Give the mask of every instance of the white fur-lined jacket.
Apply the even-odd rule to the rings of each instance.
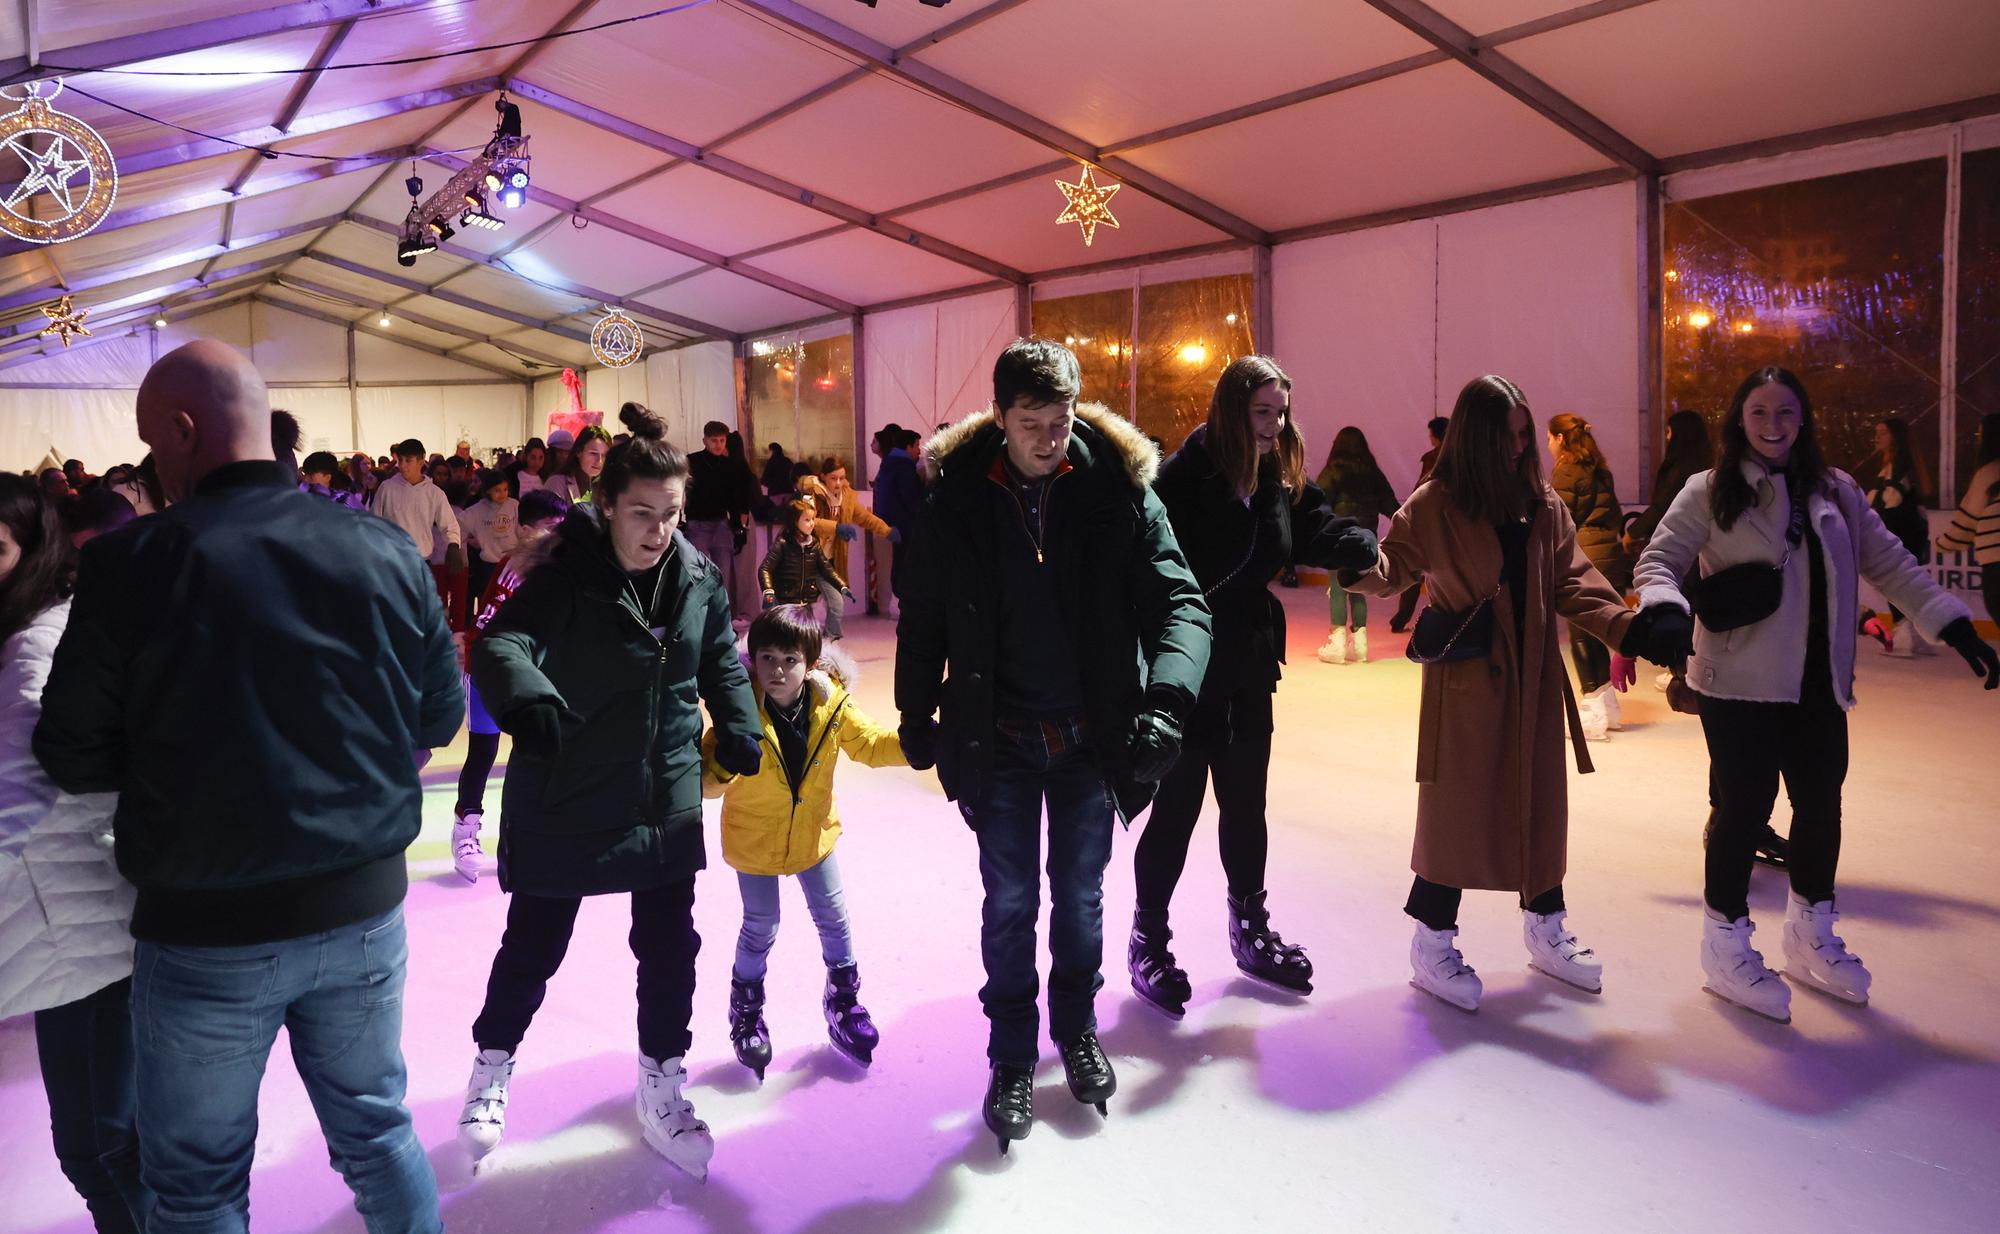
[[[1859,580],[1865,578],[1912,618],[1924,636],[1935,639],[1942,627],[1970,614],[1964,604],[1937,585],[1871,508],[1860,486],[1844,472],[1829,469],[1827,489],[1808,497],[1808,525],[1819,537],[1826,574],[1832,689],[1843,708],[1852,708]],[[1697,562],[1705,575],[1749,561],[1776,565],[1785,556],[1789,501],[1785,475],[1768,473],[1758,462],[1746,459],[1740,465],[1759,497],[1726,532],[1715,526],[1711,511],[1712,470],[1693,477],[1670,506],[1639,561],[1633,576],[1642,609],[1663,603],[1690,609],[1679,584]],[[1768,702],[1799,702],[1809,615],[1810,564],[1803,545],[1786,563],[1779,609],[1763,622],[1716,633],[1697,622],[1686,679],[1698,693],[1718,698]]]

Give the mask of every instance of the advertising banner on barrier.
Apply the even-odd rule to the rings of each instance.
[[[1970,552],[1938,552],[1932,549],[1925,569],[1939,585],[1964,602],[1970,610],[1983,635],[1988,638],[2000,637],[2000,628],[1996,628],[1996,615],[1987,613],[1982,592],[1981,571]],[[1863,607],[1887,614],[1889,604],[1879,591],[1863,580],[1860,586],[1860,601]],[[1952,511],[1926,511],[1932,545],[1951,523]]]

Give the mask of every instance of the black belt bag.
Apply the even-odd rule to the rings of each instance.
[[[1784,571],[1793,552],[1798,548],[1804,537],[1805,497],[1794,486],[1786,535],[1786,551],[1779,563],[1750,562],[1737,564],[1690,581],[1684,590],[1695,618],[1712,632],[1725,632],[1763,621],[1776,612],[1782,600]]]

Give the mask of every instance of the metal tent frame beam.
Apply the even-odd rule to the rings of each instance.
[[[509,91],[609,133],[763,191],[993,277],[1016,283],[1026,282],[1027,274],[997,261],[916,230],[886,222],[880,216],[685,141],[654,130],[517,78],[508,82]]]
[[[558,370],[573,366],[568,362],[498,336],[483,335],[464,327],[457,326],[405,310],[393,310],[394,315],[422,328],[464,339],[467,345],[486,344],[513,352],[540,365]],[[303,292],[360,308],[374,309],[374,304],[350,293],[316,283],[305,278],[281,272],[270,281],[270,285],[283,289]]]
[[[0,60],[0,85],[9,85],[77,72],[109,68],[298,30],[313,29],[355,20],[417,10],[428,6],[433,0],[301,0],[241,14],[164,27],[110,39],[64,47],[41,47],[40,58],[54,58],[62,67],[35,64],[25,56]]]
[[[1481,48],[1475,36],[1420,0],[1365,0],[1374,9],[1430,43],[1467,68],[1612,161],[1638,174],[1656,174],[1660,168],[1658,159],[1534,75],[1496,51]]]
[[[173,294],[227,282],[255,273],[276,268],[297,259],[298,253],[284,253],[218,272],[207,277],[188,278],[149,288],[88,307],[103,320],[109,320],[112,313],[131,305],[154,306]],[[38,333],[40,328],[30,316],[9,325],[0,327],[0,339],[11,339],[30,333]]]
[[[540,319],[444,289],[432,290],[421,283],[325,253],[306,251],[292,256],[292,260],[303,259],[328,265],[354,275],[408,291],[416,292],[455,306],[517,324],[525,328],[541,330],[585,344],[589,342],[589,335],[565,327],[544,325]]]
[[[145,320],[150,313],[162,312],[170,324],[251,299],[262,283],[218,290],[207,294],[188,297],[175,306],[161,310],[150,307],[125,313],[103,324],[106,329],[116,326],[129,326]],[[59,347],[54,353],[39,347],[17,346],[10,350],[0,350],[0,371],[67,353]],[[115,333],[101,333],[75,343],[66,352],[72,352],[128,336],[129,331],[122,329]],[[0,382],[0,389],[16,383]]]
[[[528,278],[504,264],[502,260],[446,243],[439,243],[438,252],[493,270],[536,286],[541,286],[592,301],[643,312],[661,321],[693,331],[701,336],[734,342],[740,336],[736,333],[714,324],[677,314],[642,303],[633,296],[620,297],[598,289],[567,281],[547,282]],[[391,224],[365,215],[350,213],[343,220],[391,236],[400,236],[400,229]],[[420,285],[425,289],[415,294],[436,296],[446,279],[435,285]]]
[[[1123,182],[1241,241],[1261,244],[1270,242],[1264,229],[1120,158],[1108,157],[1088,142],[972,86],[790,0],[734,0],[739,6],[755,10],[839,51],[866,60],[879,71],[896,76],[941,99],[1072,158],[1098,168]]]
[[[81,277],[67,282],[58,289],[32,289],[0,297],[0,315],[25,307],[35,307],[57,294],[78,294],[208,259],[217,261],[235,252],[245,251],[323,227],[329,220],[321,219],[251,236],[240,238],[227,245],[210,245],[171,254],[136,265]]]
[[[291,302],[273,299],[261,293],[251,296],[252,301],[280,311],[292,313],[313,320],[389,340],[401,346],[495,374],[501,381],[518,384],[531,376],[525,372],[510,372],[475,358],[453,355],[443,349],[396,336],[392,330],[379,327],[367,321],[353,321]],[[412,381],[413,385],[426,384],[420,381]]]

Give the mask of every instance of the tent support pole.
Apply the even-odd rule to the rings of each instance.
[[[1637,490],[1642,501],[1651,499],[1655,442],[1664,440],[1666,413],[1664,382],[1664,280],[1661,176],[1649,172],[1638,179],[1638,237],[1640,302],[1639,307],[1639,422],[1637,437]]]
[[[355,326],[349,324],[346,331],[347,383],[350,399],[350,416],[352,440],[351,450],[358,453],[362,448],[358,400],[357,347]]]
[[[866,370],[865,319],[863,314],[857,312],[851,319],[852,389],[854,446],[849,455],[858,455],[862,445],[868,438],[866,403]]]
[[[1014,296],[1015,330],[1018,337],[1026,338],[1033,334],[1032,315],[1032,287],[1028,283],[1015,287]]]
[[[1251,321],[1254,351],[1268,356],[1273,353],[1272,290],[1272,274],[1273,246],[1259,245],[1253,249],[1253,298]]]

